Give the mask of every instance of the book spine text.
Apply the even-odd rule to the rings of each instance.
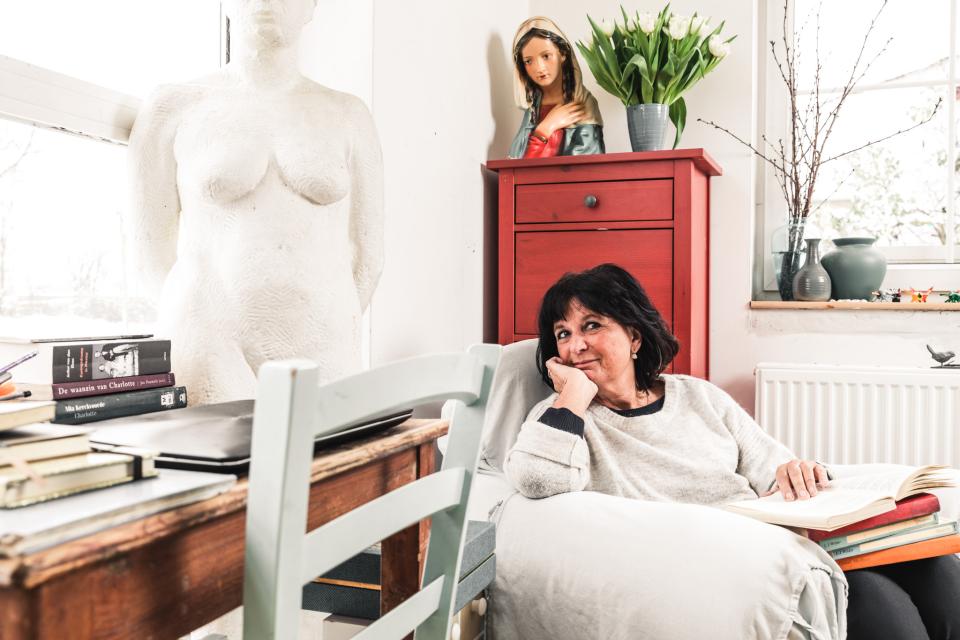
[[[56,400],[96,396],[140,390],[167,387],[175,385],[175,377],[173,373],[154,374],[121,377],[102,380],[97,380],[62,383],[56,383],[52,385],[52,397]]]
[[[187,407],[187,393],[185,387],[168,387],[166,388],[152,389],[93,397],[77,401],[72,400],[56,402],[56,414],[52,422],[62,424],[81,424],[113,418]]]

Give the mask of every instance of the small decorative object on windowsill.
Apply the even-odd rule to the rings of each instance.
[[[836,248],[823,256],[822,261],[823,266],[829,274],[833,284],[832,295],[834,299],[855,299],[872,300],[874,291],[880,288],[887,271],[887,261],[885,255],[873,245],[876,239],[864,237],[850,237],[848,238],[838,238],[833,241]]]
[[[793,278],[803,265],[806,253],[789,251],[789,239],[792,235],[803,234],[803,230],[795,225],[783,225],[772,232],[770,241],[774,268],[778,290],[783,300],[793,300]]]
[[[960,363],[951,363],[951,361],[955,356],[955,352],[951,351],[945,351],[941,352],[934,350],[928,343],[925,348],[930,352],[931,356],[940,365],[931,367],[932,368],[960,368]]]
[[[933,286],[925,290],[907,289],[902,291],[905,294],[909,294],[911,297],[910,303],[926,303],[929,295],[933,292]]]
[[[895,289],[879,290],[879,289],[871,292],[874,302],[888,302],[901,303],[901,289]]]
[[[612,27],[597,23],[588,16],[592,31],[590,43],[577,42],[578,47],[599,85],[605,90],[620,99],[626,108],[632,151],[664,150],[668,117],[676,129],[673,148],[677,147],[685,125],[687,109],[682,94],[715,68],[729,53],[730,43],[736,36],[723,40],[720,34],[724,23],[713,29],[705,17],[680,15],[672,12],[668,4],[659,14],[637,12],[632,19],[621,6],[622,23],[615,21]]]
[[[820,238],[807,238],[807,249],[805,265],[797,271],[792,282],[793,296],[796,301],[828,301],[831,296],[831,277],[820,263],[819,250]]]
[[[793,31],[789,19],[794,3],[784,0],[783,32],[780,43],[770,39],[771,54],[785,86],[787,104],[792,105],[786,138],[772,140],[763,135],[763,145],[756,146],[714,121],[698,120],[728,134],[770,165],[786,201],[790,231],[787,251],[799,254],[802,249],[803,232],[809,216],[829,200],[814,189],[823,165],[926,124],[935,116],[943,101],[939,99],[929,116],[911,126],[865,142],[846,150],[834,151],[835,145],[828,145],[841,109],[876,58],[887,50],[884,45],[874,56],[862,55],[880,14],[887,3],[882,4],[865,32],[856,60],[844,86],[835,90],[821,84],[825,75],[820,72],[828,65],[837,73],[836,64],[825,63],[819,51],[820,13],[816,12],[814,42],[818,43],[813,52],[803,52],[807,59],[802,66],[815,70],[813,79],[799,78],[800,56],[800,30]],[[792,291],[780,286],[781,298],[786,301],[792,299]],[[879,286],[879,282],[865,291],[867,295]],[[801,93],[801,85],[807,89]]]
[[[945,294],[944,303],[960,303],[960,291],[953,291]]]

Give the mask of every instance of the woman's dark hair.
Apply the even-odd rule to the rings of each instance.
[[[545,39],[555,44],[564,58],[561,66],[562,76],[562,86],[564,103],[572,102],[575,89],[575,78],[573,62],[573,53],[569,44],[557,34],[540,28],[532,28],[521,37],[514,51],[514,60],[519,73],[525,84],[528,103],[533,104],[535,96],[541,93],[541,89],[533,81],[527,73],[523,60],[522,50],[531,39],[535,37]],[[539,114],[535,114],[535,118],[539,119]]]
[[[651,390],[657,378],[678,353],[680,345],[638,281],[622,267],[608,263],[577,273],[564,274],[544,295],[538,315],[539,342],[537,350],[537,367],[547,386],[554,387],[547,373],[546,362],[559,354],[553,325],[565,317],[571,302],[575,300],[592,311],[613,319],[628,331],[635,330],[640,334],[642,342],[634,364],[638,390]]]

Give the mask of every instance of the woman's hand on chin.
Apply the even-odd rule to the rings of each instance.
[[[546,362],[547,371],[559,396],[554,403],[554,408],[566,408],[582,418],[585,414],[587,409],[598,392],[598,386],[588,378],[582,370],[565,365],[559,357],[553,357]]]

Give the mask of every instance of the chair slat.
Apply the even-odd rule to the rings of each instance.
[[[484,371],[483,363],[473,355],[461,354],[438,354],[407,359],[326,384],[320,387],[319,402],[320,419],[315,436],[341,429],[343,425],[360,422],[415,406],[447,399],[455,399],[470,404],[476,401],[480,392]]]
[[[301,585],[327,572],[371,545],[433,514],[458,504],[461,500],[465,472],[464,468],[452,468],[431,474],[397,489],[337,518],[324,526],[307,534],[303,541],[302,554]]]
[[[466,508],[476,464],[487,396],[501,349],[498,345],[476,345],[466,354],[448,354],[414,358],[319,386],[316,365],[302,361],[272,362],[261,367],[255,409],[247,516],[244,591],[244,638],[252,640],[295,638],[302,584],[326,573],[369,546],[429,516],[434,516],[422,582],[428,585],[358,636],[366,640],[397,640],[414,629],[418,640],[445,640],[449,630],[465,531]],[[352,424],[390,412],[444,399],[454,401],[450,443],[442,470],[393,491],[305,535],[313,436],[338,431]]]
[[[455,599],[456,576],[459,576],[466,526],[466,514],[472,480],[476,470],[485,411],[493,376],[502,348],[497,345],[475,345],[469,350],[470,354],[480,358],[485,365],[485,373],[479,400],[469,405],[453,403],[449,444],[443,462],[443,468],[464,468],[469,470],[464,482],[464,487],[459,505],[435,515],[431,521],[431,530],[422,579],[425,584],[442,575],[454,576],[453,582],[448,582],[443,591],[438,610],[420,625],[416,632],[416,640],[445,640],[448,636]]]
[[[418,625],[437,609],[445,580],[442,575],[355,636],[353,640],[395,640],[414,630]]]

